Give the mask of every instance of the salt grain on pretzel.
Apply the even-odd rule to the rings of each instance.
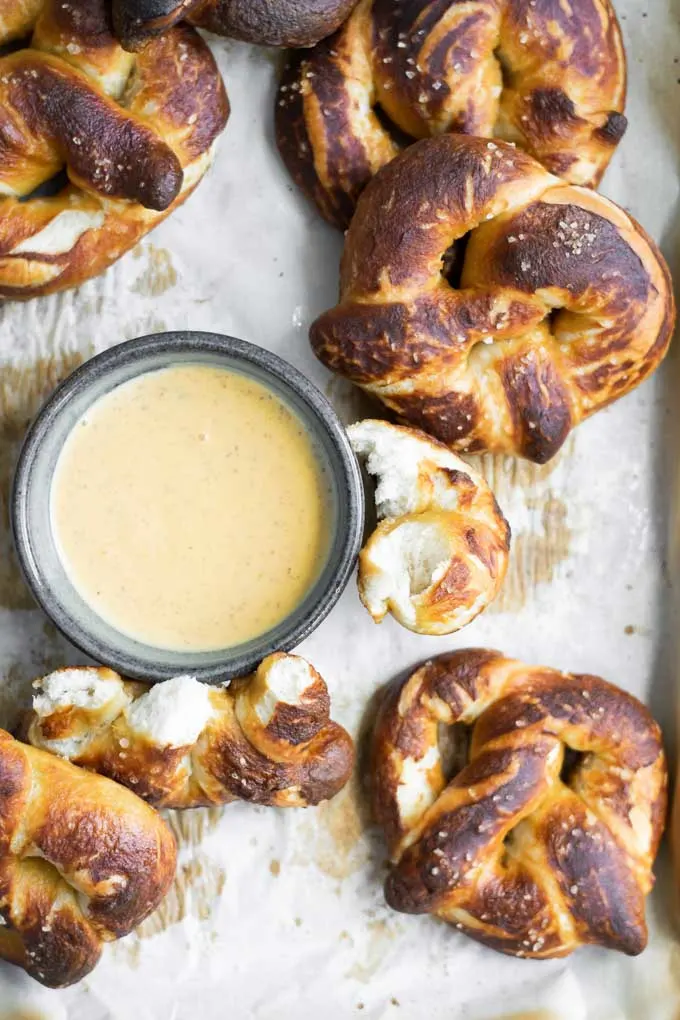
[[[620,32],[610,0],[583,0],[569,4],[546,0],[440,0],[363,0],[341,30],[310,53],[294,54],[284,73],[276,102],[277,143],[291,174],[326,219],[343,228],[349,223],[359,195],[373,175],[411,141],[448,132],[500,138],[518,144],[554,173],[575,184],[594,186],[599,182],[625,130],[626,63]]]
[[[229,108],[224,87],[210,50],[193,29],[182,25],[149,46],[137,57],[126,53],[111,35],[107,0],[49,0],[41,5],[30,47],[0,57],[0,298],[25,299],[75,286],[102,272],[190,195],[210,165],[215,140],[226,124]],[[30,196],[33,191],[66,169],[70,181],[54,196]],[[13,35],[13,21],[0,19],[0,44]]]
[[[126,936],[158,906],[173,880],[177,851],[171,831],[158,815],[130,791],[102,777],[93,775],[52,755],[22,744],[0,729],[0,957],[25,969],[35,980],[50,987],[63,987],[81,980],[96,966],[105,943]]]
[[[386,835],[393,864],[385,888],[388,904],[400,912],[434,914],[486,946],[515,956],[546,959],[565,955],[587,943],[636,955],[646,946],[645,898],[653,886],[652,868],[665,822],[667,773],[659,728],[641,702],[597,677],[572,675],[545,668],[528,666],[491,651],[465,650],[437,657],[386,690],[374,731],[370,772],[373,810]],[[472,728],[469,764],[451,777],[446,777],[438,739],[439,728],[460,723]]]
[[[253,676],[232,682],[228,689],[210,688],[185,675],[151,687],[125,681],[110,670],[85,667],[58,671],[35,683],[34,713],[26,735],[32,744],[133,788],[140,797],[160,808],[186,808],[226,804],[238,799],[278,807],[305,807],[333,797],[347,783],[353,764],[353,743],[344,729],[330,719],[330,701],[326,684],[316,670],[303,659],[293,655],[277,654],[268,657]]]
[[[543,464],[557,453],[573,426],[630,391],[654,371],[666,353],[674,328],[675,310],[669,271],[656,246],[631,217],[611,202],[589,190],[564,184],[518,148],[458,134],[417,142],[379,173],[363,194],[347,236],[342,264],[340,304],[314,322],[310,334],[315,352],[328,367],[361,386],[407,422],[431,434],[455,450],[513,453]]]

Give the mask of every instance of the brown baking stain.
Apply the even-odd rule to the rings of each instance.
[[[562,459],[570,455],[573,444],[571,438],[557,457],[547,465],[539,465],[515,458],[488,455],[468,459],[484,476],[494,492],[501,508],[510,505],[513,494],[518,490],[523,493],[526,507],[541,520],[541,527],[534,530],[513,532],[510,561],[507,575],[499,596],[487,611],[494,612],[513,612],[523,608],[538,585],[548,584],[553,580],[560,565],[567,561],[570,555],[573,533],[568,524],[568,507],[550,484],[551,478]]]
[[[381,919],[370,922],[367,926],[369,933],[368,944],[361,950],[361,958],[351,966],[344,976],[360,982],[368,984],[380,967],[388,954],[396,937],[403,928],[397,921]]]
[[[551,1011],[541,1010],[524,1012],[509,1014],[504,1014],[499,1017],[489,1018],[489,1020],[562,1020],[559,1016]]]
[[[167,331],[167,322],[151,313],[140,315],[133,319],[126,322],[121,329],[121,337],[124,339],[131,339],[156,333],[161,333]]]
[[[187,847],[191,848],[199,846],[207,834],[214,830],[220,822],[224,809],[219,807],[194,809],[189,811],[168,811],[165,815],[165,819],[173,832],[180,848]]]
[[[304,855],[299,851],[294,859],[295,863],[304,864],[313,863],[328,876],[340,880],[344,879],[363,867],[370,857],[369,847],[363,839],[364,825],[362,818],[363,809],[356,780],[352,780],[337,796],[317,808],[312,817],[304,822],[305,828],[301,834],[300,844],[304,847]]]
[[[537,585],[551,583],[559,566],[569,558],[572,532],[567,523],[568,511],[566,504],[548,490],[542,508],[543,533],[527,532],[514,536],[509,570],[499,596],[491,607],[491,611],[500,612],[518,611],[525,606]]]
[[[57,353],[51,357],[41,358],[22,365],[3,365],[0,374],[0,608],[13,609],[34,609],[34,603],[24,582],[14,556],[9,523],[9,505],[12,479],[21,444],[28,425],[57,385],[95,351],[91,344],[83,350]]]
[[[46,1014],[38,1013],[32,1010],[13,1010],[8,1013],[0,1012],[0,1020],[49,1020],[45,1015]]]
[[[281,865],[279,861],[274,859],[270,862],[269,869],[272,876],[277,877],[281,874]]]
[[[143,255],[147,255],[147,264],[144,270],[131,287],[134,292],[146,297],[160,297],[176,285],[178,277],[173,263],[171,254],[167,249],[161,248],[150,243],[142,246],[138,246],[134,251],[134,257],[139,258]]]
[[[202,921],[208,921],[212,916],[217,902],[223,890],[226,879],[225,871],[204,857],[196,856],[191,860],[178,866],[174,882],[168,894],[160,906],[136,931],[136,936],[140,939],[150,938],[181,922],[189,916],[195,917]]]

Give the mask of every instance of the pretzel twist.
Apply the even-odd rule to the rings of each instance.
[[[507,144],[449,135],[417,143],[381,171],[364,193],[347,236],[342,265],[340,304],[311,325],[312,346],[325,365],[366,389],[406,422],[426,431],[455,450],[512,453],[543,464],[556,454],[575,425],[640,384],[664,358],[674,328],[675,310],[669,271],[658,249],[631,216],[592,191],[563,184],[523,152]]]
[[[564,5],[553,0],[467,0],[363,0],[340,31],[308,53],[293,55],[284,72],[276,104],[277,143],[294,179],[328,221],[344,229],[349,223],[359,195],[373,175],[411,141],[450,132],[505,139],[533,154],[550,171],[576,185],[597,185],[625,131],[626,64],[620,31],[610,0],[586,0]]]
[[[564,956],[582,944],[596,944],[633,955],[643,951],[647,937],[643,903],[653,884],[652,867],[664,825],[667,775],[659,728],[639,701],[595,676],[575,676],[510,660],[493,651],[465,650],[432,659],[405,680],[390,685],[381,706],[373,738],[372,797],[375,816],[385,831],[393,864],[385,889],[388,903],[397,911],[434,914],[487,946],[515,956],[541,958]],[[438,739],[438,726],[457,723],[473,726],[468,764],[447,782]]]
[[[111,34],[106,0],[49,1],[40,5],[30,47],[0,57],[0,297],[24,299],[72,287],[102,272],[190,195],[210,165],[214,141],[226,124],[229,108],[222,81],[208,47],[191,27],[178,27],[134,57],[124,51]],[[55,195],[25,198],[57,176],[65,167],[70,182]],[[13,34],[13,25],[0,19],[0,44]]]
[[[208,688],[185,676],[150,688],[143,684],[124,681],[110,670],[88,668],[62,670],[36,682],[35,711],[28,729],[28,741],[133,789],[141,798],[158,807],[179,809],[226,804],[238,799],[258,804],[282,807],[304,807],[332,797],[347,783],[353,764],[353,743],[344,729],[330,720],[330,700],[325,682],[311,665],[298,657],[279,653],[266,658],[253,677],[233,681],[228,689]],[[182,724],[191,718],[188,731]]]
[[[126,48],[136,50],[184,18],[197,26],[218,34],[261,45],[289,47],[308,47],[336,30],[350,12],[357,0],[266,0],[113,0],[114,21],[117,33]]]
[[[511,531],[486,481],[444,446],[420,432],[369,419],[349,427],[348,433],[353,449],[377,481],[375,496],[380,522],[360,552],[358,582],[361,600],[376,622],[381,622],[389,611],[402,625],[420,634],[442,635],[461,629],[483,612],[498,594],[507,570]]]
[[[122,937],[142,922],[158,905],[172,882],[177,857],[173,834],[157,814],[132,793],[102,777],[95,776],[42,751],[17,742],[8,733],[0,732],[0,957],[24,968],[34,979],[50,987],[62,987],[74,983],[89,973],[98,962],[104,943]]]

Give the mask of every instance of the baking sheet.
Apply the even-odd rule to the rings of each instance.
[[[516,961],[486,951],[436,920],[392,914],[382,902],[385,847],[367,817],[357,783],[317,811],[279,811],[242,805],[169,817],[181,846],[177,881],[166,902],[138,933],[105,950],[101,966],[78,988],[46,992],[16,969],[0,964],[0,1020],[191,1020],[314,1018],[493,1020],[676,1020],[680,1014],[680,949],[672,925],[668,862],[662,854],[658,887],[649,905],[650,947],[637,960],[589,949],[561,962]],[[0,310],[0,661],[0,723],[10,727],[30,694],[30,679],[60,664],[83,661],[32,606],[10,555],[6,501],[12,465],[26,423],[59,378],[87,356],[126,338],[161,329],[209,329],[238,335],[282,354],[325,390],[346,422],[361,416],[365,401],[347,382],[332,379],[309,351],[306,331],[314,316],[335,302],[341,238],[299,198],[274,152],[271,122],[279,54],[211,39],[228,85],[233,113],[210,176],[187,205],[103,277],[72,293]],[[680,376],[676,354],[651,383],[579,428],[555,462],[545,468],[489,456],[480,459],[515,534],[513,561],[503,595],[492,609],[459,635],[441,639],[412,636],[390,620],[376,628],[350,587],[321,629],[301,647],[330,683],[335,716],[357,736],[365,730],[374,690],[413,663],[449,648],[486,644],[532,662],[601,674],[648,701],[674,744],[676,653],[668,533],[674,460],[679,448],[675,408]],[[680,0],[618,0],[630,61],[629,132],[605,180],[603,191],[630,209],[662,245],[674,271],[680,272]]]

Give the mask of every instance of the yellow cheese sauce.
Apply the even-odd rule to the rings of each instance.
[[[123,634],[160,649],[195,652],[226,648],[254,638],[278,624],[298,606],[322,569],[328,550],[328,483],[304,424],[270,389],[237,373],[207,364],[187,363],[144,374],[115,388],[96,402],[70,432],[59,458],[52,483],[50,512],[55,543],[68,577],[86,603],[101,617]]]

